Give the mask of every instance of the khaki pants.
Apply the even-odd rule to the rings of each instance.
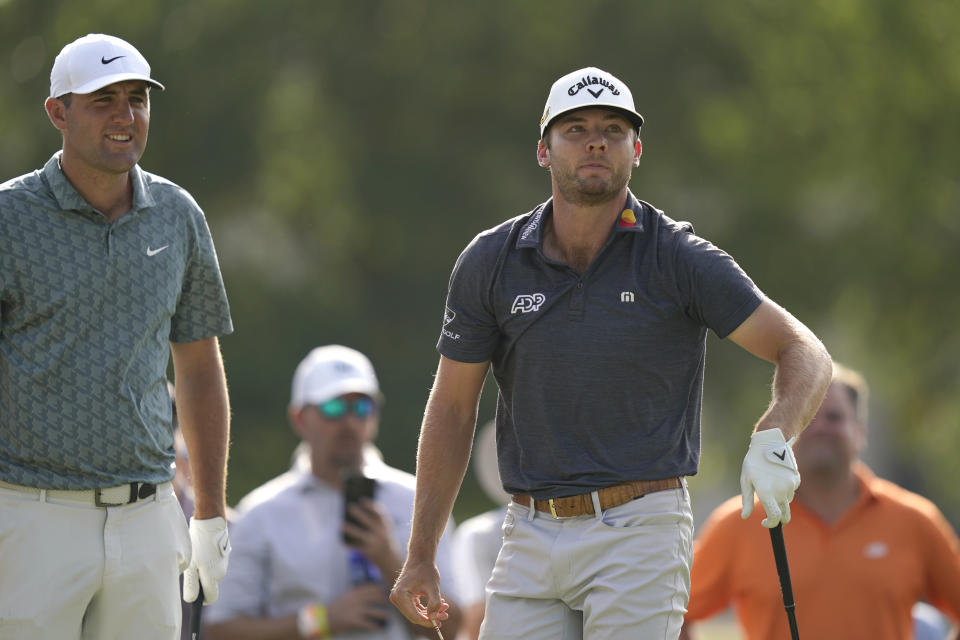
[[[487,588],[486,609],[480,639],[567,640],[677,640],[689,597],[689,576],[692,559],[693,521],[685,482],[683,488],[651,493],[601,513],[594,493],[595,514],[556,520],[549,515],[511,502],[503,526],[504,542]]]
[[[46,639],[53,640],[177,640],[180,634],[181,614],[178,576],[190,558],[190,542],[186,522],[169,483],[159,486],[156,495],[126,506],[99,507],[70,498],[66,492],[28,493],[0,485],[0,640]]]

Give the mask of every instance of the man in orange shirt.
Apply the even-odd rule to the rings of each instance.
[[[911,609],[918,600],[928,601],[956,621],[960,618],[960,540],[933,502],[874,475],[858,458],[866,443],[867,386],[860,374],[835,364],[833,381],[817,414],[793,447],[802,479],[791,508],[792,521],[784,530],[801,637],[823,639],[900,640],[913,637]],[[733,604],[747,640],[789,640],[790,635],[767,530],[753,522],[762,517],[757,511],[745,521],[741,517],[741,499],[738,495],[713,511],[694,545],[691,594],[682,638],[693,638],[690,622],[709,617]]]

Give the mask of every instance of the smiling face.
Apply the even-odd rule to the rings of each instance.
[[[632,168],[638,166],[641,148],[634,126],[628,118],[619,111],[605,108],[589,108],[571,112],[553,121],[538,146],[538,160],[542,167],[550,167],[555,194],[576,205],[595,205],[621,197],[631,176]]]
[[[63,133],[63,165],[75,172],[87,175],[94,173],[110,175],[126,174],[139,161],[146,147],[150,118],[149,89],[144,81],[132,80],[111,84],[89,94],[70,94],[69,101],[50,97],[45,104],[52,123]]]

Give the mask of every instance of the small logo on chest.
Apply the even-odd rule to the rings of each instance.
[[[864,556],[876,559],[886,557],[889,552],[889,547],[885,542],[879,541],[875,541],[864,547],[863,552]]]
[[[531,294],[522,294],[517,296],[514,301],[511,310],[512,314],[538,311],[545,301],[545,295],[541,293],[535,293]]]
[[[620,295],[620,302],[635,302],[635,296],[634,292],[630,291],[623,291]]]

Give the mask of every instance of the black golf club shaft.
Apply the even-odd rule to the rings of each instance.
[[[770,529],[770,535],[785,609],[788,619],[792,640],[799,640],[799,634],[795,614],[795,605],[784,540],[782,527],[779,523],[776,527]]]
[[[200,585],[197,599],[191,604],[189,625],[190,636],[191,640],[200,640],[200,635],[201,617],[204,597],[202,585]]]

